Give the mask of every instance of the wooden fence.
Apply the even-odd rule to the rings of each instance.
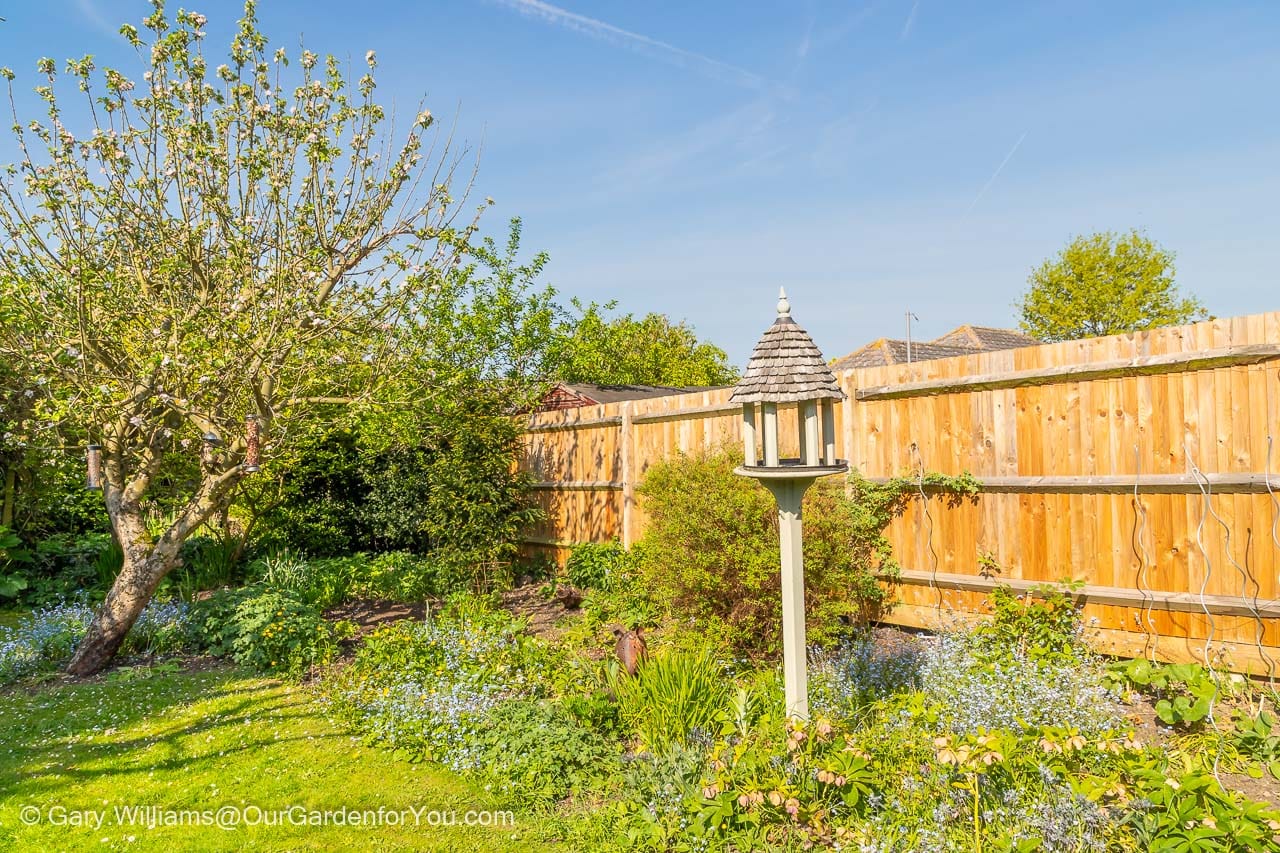
[[[975,474],[982,486],[977,500],[955,506],[928,494],[887,529],[897,557],[905,569],[890,622],[928,628],[946,615],[980,613],[986,592],[1000,582],[1022,587],[1069,578],[1084,581],[1085,614],[1102,649],[1125,655],[1148,654],[1171,660],[1225,659],[1236,669],[1280,675],[1280,621],[1280,436],[1280,311],[1138,333],[844,372],[837,377],[850,398],[836,408],[839,449],[851,466],[873,480],[926,471]],[[634,490],[651,464],[669,456],[740,441],[740,407],[729,405],[725,389],[533,415],[529,422],[521,465],[532,473],[548,520],[530,533],[527,546],[561,556],[570,543],[619,539],[626,545],[642,536],[646,518]],[[781,418],[783,455],[798,453],[793,417]]]

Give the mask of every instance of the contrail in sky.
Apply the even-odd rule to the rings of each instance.
[[[901,32],[900,39],[906,39],[909,35],[916,19],[920,3],[920,0],[915,0],[911,8],[907,19]]]
[[[730,81],[749,88],[760,90],[775,88],[774,84],[751,71],[594,19],[539,0],[491,0],[527,17],[541,20],[590,37],[622,46],[644,53],[648,53],[678,65],[694,69],[715,78]]]
[[[975,207],[995,181],[1003,169],[1011,159],[1027,136],[1030,131],[1024,131],[991,176],[972,201],[966,213],[970,213]]]

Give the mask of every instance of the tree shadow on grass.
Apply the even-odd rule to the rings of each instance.
[[[263,750],[300,740],[319,741],[342,738],[341,733],[292,733],[282,737],[252,737],[236,743],[236,730],[249,726],[268,724],[275,729],[294,729],[301,721],[321,718],[308,707],[309,698],[291,696],[281,684],[254,680],[248,674],[232,670],[213,684],[182,674],[137,683],[102,683],[65,686],[43,694],[48,703],[41,709],[23,708],[28,717],[38,713],[33,726],[16,721],[0,727],[11,754],[0,756],[0,789],[11,795],[36,796],[100,778],[117,778],[124,784],[137,774],[172,773],[185,769],[196,771],[204,764],[225,763],[240,753]],[[111,700],[130,702],[127,712],[112,716],[109,727],[95,711]],[[121,738],[103,732],[126,730],[152,720],[161,722],[153,730]],[[194,752],[192,746],[211,744],[208,752]],[[178,715],[195,719],[167,722],[167,718]],[[0,716],[14,697],[0,702]]]

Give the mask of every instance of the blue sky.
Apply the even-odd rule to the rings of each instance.
[[[917,334],[929,338],[964,322],[1010,326],[1028,271],[1080,232],[1138,227],[1178,254],[1178,280],[1221,316],[1280,309],[1280,4],[1143,2],[973,3],[903,0],[845,3],[488,0],[481,2],[262,0],[259,17],[275,43],[361,59],[368,48],[379,52],[379,93],[408,113],[423,95],[436,116],[458,116],[459,134],[481,150],[479,192],[497,199],[486,228],[500,235],[510,215],[525,219],[525,248],[552,254],[547,280],[565,293],[686,319],[740,363],[772,315],[777,286],[786,285],[796,314],[828,356],[838,356],[878,336],[902,336],[905,310],[918,314]],[[0,1],[0,64],[13,66],[30,85],[36,58],[94,54],[127,70],[131,56],[113,31],[148,10],[140,0]],[[209,16],[211,43],[222,44],[240,9],[234,0],[184,3]]]

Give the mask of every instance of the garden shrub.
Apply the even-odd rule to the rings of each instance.
[[[1077,659],[1077,651],[1083,647],[1080,642],[1081,624],[1079,610],[1069,595],[1069,589],[1080,585],[1067,583],[1062,589],[1042,584],[1021,595],[1008,586],[998,586],[989,594],[988,603],[992,611],[992,618],[981,623],[974,633],[979,640],[990,645],[990,656],[994,658],[1014,653],[1035,660],[1069,662]]]
[[[680,619],[689,620],[707,633],[725,637],[735,649],[758,653],[776,651],[779,645],[781,601],[776,505],[771,495],[754,480],[733,474],[739,455],[725,450],[701,456],[682,456],[653,465],[640,489],[649,522],[637,563],[642,579],[659,603]],[[836,478],[821,479],[806,493],[804,543],[807,625],[811,641],[823,643],[841,634],[847,622],[866,622],[891,604],[877,575],[893,576],[897,570],[883,529],[916,495],[917,481],[902,478],[885,485],[872,484],[855,475],[845,483]],[[971,477],[948,478],[930,474],[927,483],[953,489],[951,500],[975,490]]]
[[[337,653],[338,626],[325,621],[319,609],[288,589],[269,590],[259,584],[241,588],[221,590],[192,605],[187,623],[187,635],[196,648],[212,656],[230,657],[239,663],[265,672],[298,679],[312,667],[330,662]]]
[[[394,597],[419,599],[461,587],[484,590],[508,578],[492,571],[496,565],[508,566],[516,557],[518,536],[539,514],[527,498],[527,475],[512,468],[511,461],[518,448],[520,429],[504,409],[506,402],[479,395],[438,411],[426,412],[419,444],[390,443],[377,428],[340,429],[314,438],[295,463],[280,475],[272,498],[256,495],[260,547],[291,550],[314,557],[343,557],[363,549],[381,552],[404,551],[430,558],[431,572],[423,572],[416,587],[393,589]]]
[[[571,640],[578,639],[594,644],[605,641],[613,627],[621,626],[626,629],[652,627],[658,623],[660,611],[645,577],[637,568],[643,558],[643,545],[638,543],[628,550],[619,549],[610,560],[608,588],[593,588],[581,603],[582,619],[569,627],[566,635]]]
[[[336,654],[337,646],[334,628],[324,620],[319,610],[287,592],[261,591],[239,601],[232,617],[234,636],[231,642],[232,657],[238,663],[266,672],[299,678],[313,666],[322,666],[330,662]]]
[[[615,581],[624,570],[628,552],[616,541],[607,543],[584,543],[573,546],[565,564],[565,569],[569,582],[575,586],[585,589],[608,591],[613,589]]]
[[[198,650],[216,657],[226,657],[233,654],[235,641],[239,633],[239,627],[235,618],[236,611],[242,602],[261,592],[261,587],[249,586],[243,588],[218,590],[192,604],[187,622],[187,630],[190,642]]]

